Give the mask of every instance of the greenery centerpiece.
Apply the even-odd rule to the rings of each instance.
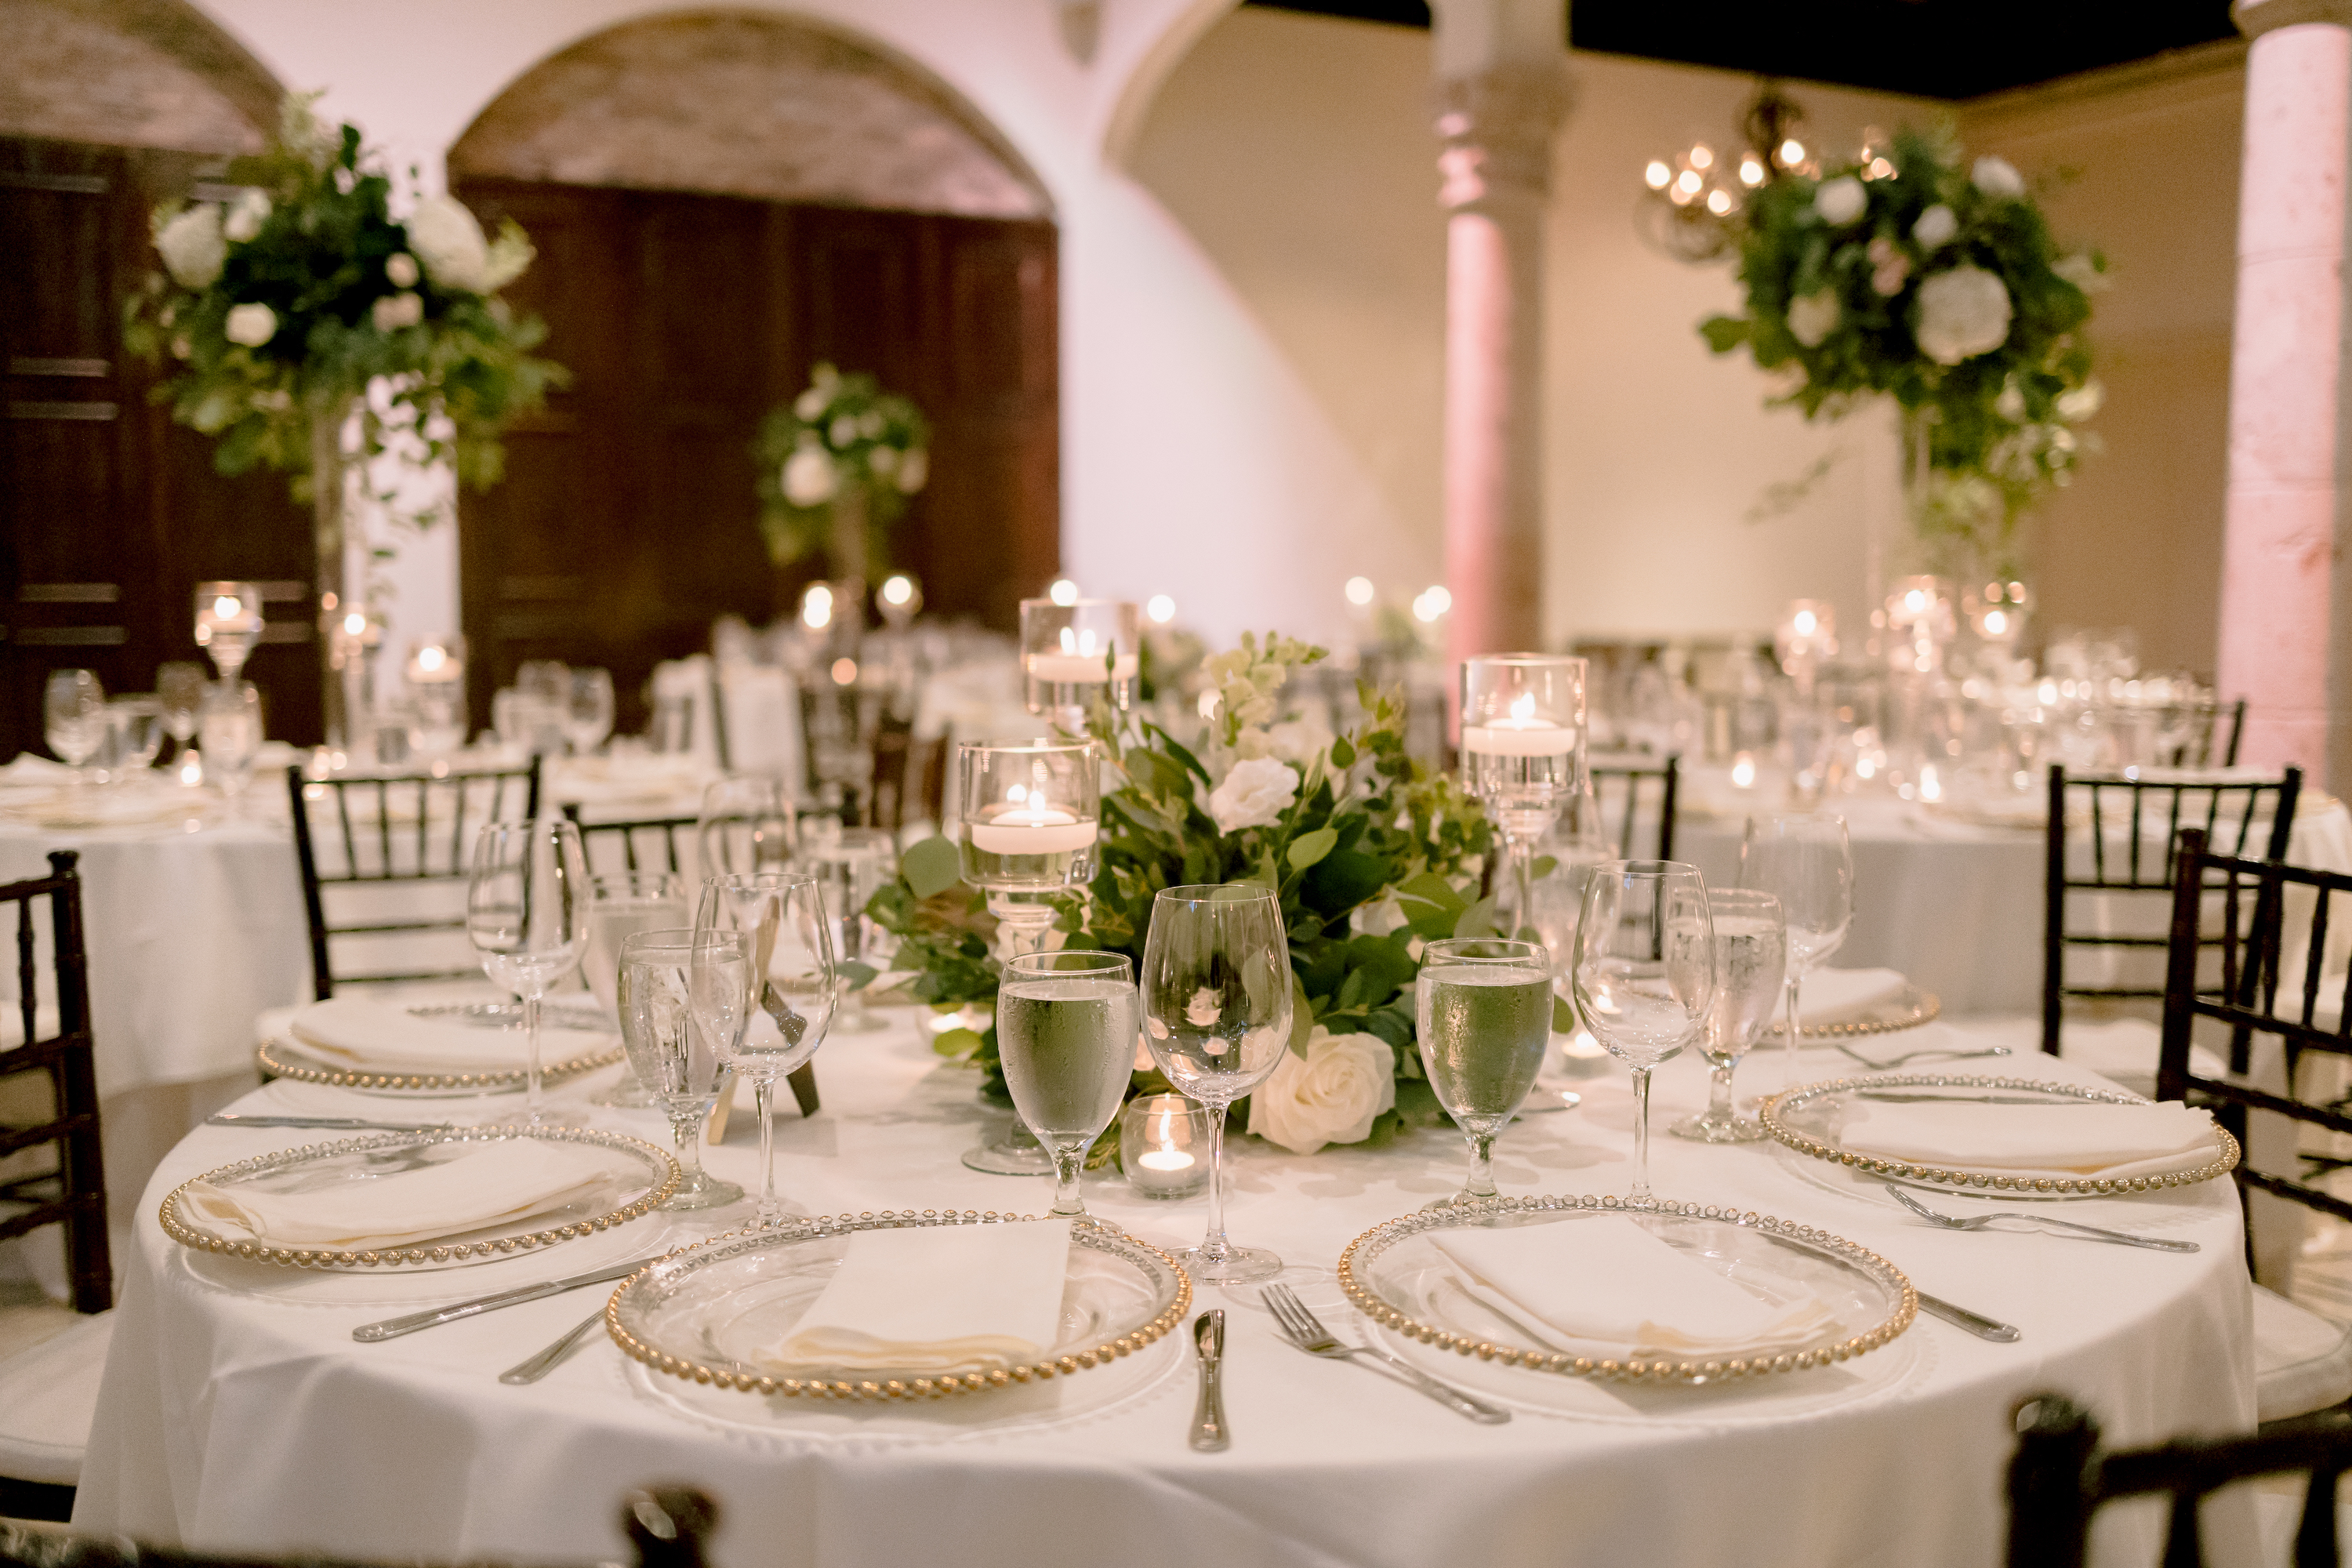
[[[772,410],[763,422],[754,449],[758,464],[761,527],[772,559],[779,568],[822,552],[833,577],[867,582],[887,563],[887,531],[927,481],[929,427],[912,401],[883,391],[871,374],[842,374],[829,363],[815,365],[810,384],[793,402]]]
[[[1236,1111],[1238,1125],[1303,1154],[1331,1143],[1383,1142],[1402,1129],[1444,1120],[1414,1050],[1414,982],[1424,939],[1487,931],[1493,907],[1477,888],[1496,838],[1481,807],[1449,777],[1430,772],[1405,753],[1402,695],[1360,688],[1364,721],[1346,736],[1307,718],[1276,721],[1288,672],[1323,658],[1325,650],[1273,635],[1209,658],[1203,670],[1218,698],[1211,730],[1196,751],[1155,724],[1099,710],[1088,728],[1108,759],[1097,870],[1087,892],[1056,900],[1055,945],[1125,952],[1139,963],[1154,894],[1172,885],[1245,881],[1276,889],[1285,913],[1297,1004],[1289,1056]],[[987,1097],[1007,1103],[992,1022],[999,970],[992,921],[979,893],[960,882],[954,845],[935,837],[905,853],[900,879],[877,894],[870,910],[899,941],[895,967],[913,971],[912,995],[942,1010],[971,1008],[976,1025],[940,1035],[936,1048],[980,1067]],[[1170,1086],[1155,1070],[1138,1070],[1129,1092],[1166,1092]],[[1096,1159],[1115,1151],[1115,1129]]]
[[[2096,252],[2062,253],[2018,171],[1999,157],[1980,157],[1967,168],[1950,135],[1904,130],[1887,147],[1822,174],[1779,174],[1747,201],[1738,246],[1746,313],[1711,317],[1699,330],[1717,353],[1748,348],[1759,366],[1785,376],[1790,387],[1774,400],[1832,420],[1874,395],[1891,398],[1903,413],[1908,511],[1928,570],[1948,575],[2017,574],[2020,517],[2053,488],[2065,484],[2091,439],[2074,427],[2095,413],[2103,397],[2084,331],[2105,263]]]

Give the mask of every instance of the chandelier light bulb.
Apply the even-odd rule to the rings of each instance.
[[[1074,581],[1067,578],[1060,578],[1052,583],[1048,590],[1048,597],[1055,605],[1066,606],[1076,604],[1079,595],[1078,588]]]
[[[1752,187],[1761,184],[1765,178],[1765,173],[1761,164],[1753,156],[1743,158],[1739,167],[1739,176],[1743,184]]]
[[[1802,163],[1806,156],[1806,149],[1801,142],[1793,138],[1783,141],[1780,148],[1780,160],[1784,167],[1793,167]]]
[[[1703,183],[1702,177],[1696,170],[1686,169],[1676,178],[1675,189],[1686,200],[1699,191]]]
[[[1646,166],[1643,178],[1651,190],[1664,190],[1673,178],[1673,172],[1664,161],[1653,159]]]
[[[1689,153],[1689,163],[1693,168],[1703,171],[1710,167],[1714,161],[1714,154],[1711,148],[1703,142],[1694,144]]]
[[[1151,597],[1146,604],[1146,615],[1153,623],[1165,625],[1172,621],[1176,612],[1176,604],[1171,595],[1159,595]]]
[[[1707,210],[1718,217],[1726,216],[1731,211],[1733,205],[1732,197],[1727,190],[1719,188],[1709,193],[1706,204]]]

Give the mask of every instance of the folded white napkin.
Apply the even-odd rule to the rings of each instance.
[[[1063,1217],[1040,1221],[970,1226],[931,1226],[859,1231],[851,1236],[841,1265],[808,1312],[758,1359],[780,1370],[821,1368],[945,1374],[1013,1367],[1042,1360],[1057,1337],[1070,1247],[1070,1223]]]
[[[1904,973],[1891,969],[1873,968],[1847,970],[1817,970],[1804,976],[1800,992],[1800,1023],[1806,1026],[1848,1020],[1901,994],[1907,984]]]
[[[1840,1134],[1841,1145],[1853,1152],[1922,1164],[2066,1175],[2128,1176],[2177,1165],[2184,1158],[2210,1154],[2215,1147],[2213,1121],[2209,1111],[2173,1104],[2122,1105],[2093,1103],[2022,1106],[1957,1102],[1854,1105]]]
[[[339,996],[303,1006],[289,1023],[289,1033],[315,1057],[341,1065],[371,1068],[439,1071],[520,1068],[529,1048],[523,1031],[414,1016],[402,1006],[359,997]],[[542,1062],[561,1062],[609,1048],[614,1037],[606,1034],[551,1026],[543,1016],[541,1036]]]
[[[343,1183],[323,1190],[297,1194],[268,1194],[242,1184],[225,1187],[197,1181],[185,1189],[181,1201],[191,1217],[218,1233],[282,1246],[359,1250],[411,1245],[543,1214],[597,1194],[613,1182],[609,1160],[589,1146],[532,1139],[509,1139],[487,1143],[422,1168]]]
[[[1441,1231],[1430,1237],[1457,1270],[1465,1291],[1558,1351],[1583,1351],[1598,1345],[1643,1354],[1685,1355],[1793,1348],[1817,1339],[1831,1321],[1828,1307],[1810,1295],[1784,1303],[1769,1302],[1660,1239],[1629,1216],[1599,1215],[1538,1226]]]

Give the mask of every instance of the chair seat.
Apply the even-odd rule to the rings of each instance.
[[[113,1311],[84,1317],[69,1328],[0,1363],[0,1477],[47,1485],[78,1486],[114,1322]]]
[[[2315,1313],[2259,1285],[2253,1288],[2253,1325],[2257,1381],[2257,1419],[2267,1422],[2326,1409],[2352,1398],[2352,1329]]]

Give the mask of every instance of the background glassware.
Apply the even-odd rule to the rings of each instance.
[[[200,665],[192,662],[175,661],[162,664],[157,670],[157,693],[162,704],[163,727],[176,743],[179,751],[184,752],[197,732],[204,695],[209,684]]]
[[[1647,1168],[1650,1072],[1698,1037],[1714,997],[1712,921],[1704,880],[1696,868],[1675,862],[1615,861],[1597,868],[1588,881],[1579,923],[1573,984],[1580,1019],[1604,1047],[1630,1066],[1635,1099],[1634,1156],[1631,1198],[1644,1202],[1651,1197]]]
[[[771,775],[740,774],[715,780],[704,790],[696,833],[698,871],[705,879],[722,874],[747,874],[782,870],[792,860],[796,840],[794,816],[780,781]]]
[[[1843,816],[1826,814],[1794,814],[1749,818],[1743,834],[1738,885],[1773,893],[1783,906],[1789,954],[1786,1023],[1790,1082],[1795,1083],[1801,1045],[1800,988],[1803,975],[1817,968],[1842,945],[1852,918],[1853,873],[1847,824]]]
[[[106,742],[108,730],[105,696],[97,674],[85,668],[51,670],[46,680],[44,700],[45,737],[51,750],[75,772],[75,783],[80,783],[81,769]]]
[[[541,998],[579,962],[588,939],[592,898],[586,860],[578,828],[567,820],[538,819],[484,824],[477,835],[467,903],[468,934],[489,979],[521,997],[527,1051],[527,1097],[523,1121],[535,1125],[557,1125],[564,1120],[543,1102],[540,1033]]]
[[[1234,1247],[1225,1234],[1223,1211],[1223,1146],[1226,1110],[1271,1074],[1286,1050],[1293,1020],[1293,987],[1286,930],[1277,896],[1269,889],[1244,884],[1184,886],[1161,890],[1155,896],[1141,971],[1145,1043],[1172,1088],[1210,1108],[1211,1173],[1208,1225],[1202,1244],[1177,1255],[1197,1279],[1220,1285],[1263,1279],[1281,1271],[1281,1259],[1269,1250]]]
[[[1505,839],[1507,876],[1499,889],[1498,927],[1514,934],[1533,924],[1533,845],[1552,825],[1562,803],[1575,794],[1585,773],[1586,662],[1580,658],[1531,654],[1507,654],[1472,658],[1462,662],[1461,758],[1465,788],[1482,801]]]
[[[206,781],[215,785],[235,809],[250,780],[255,760],[264,737],[260,693],[250,682],[219,683],[208,688],[201,709],[199,736]]]
[[[694,914],[683,879],[667,872],[639,870],[592,876],[588,936],[582,963],[583,977],[602,1009],[609,1013],[618,1007],[618,979],[623,944],[630,936],[651,930],[681,932],[689,927]],[[591,1097],[592,1103],[639,1110],[656,1105],[652,1084],[632,1070],[622,1074],[612,1087]]]
[[[1133,704],[1139,659],[1142,621],[1139,606],[1132,602],[1081,599],[1064,605],[1050,599],[1025,599],[1021,603],[1021,647],[1026,705],[1031,712],[1051,718],[1073,732],[1082,729],[1097,700],[1107,699],[1113,709],[1123,712]]]
[[[610,670],[600,668],[574,668],[570,671],[565,712],[565,731],[573,754],[585,756],[593,753],[612,733],[615,713],[614,692]]]
[[[1738,1117],[1732,1103],[1732,1080],[1738,1060],[1750,1049],[1778,1005],[1788,968],[1787,928],[1782,906],[1775,895],[1752,889],[1708,890],[1714,933],[1715,996],[1698,1043],[1710,1068],[1710,1100],[1706,1110],[1672,1124],[1668,1131],[1676,1136],[1710,1142],[1757,1142],[1768,1136],[1759,1121]]]
[[[499,690],[493,695],[492,727],[502,747],[535,753],[561,752],[565,743],[566,700],[549,697],[542,689],[517,687]]]
[[[627,934],[617,952],[614,977],[622,1033],[631,1071],[669,1118],[684,1178],[675,1194],[660,1207],[668,1212],[693,1212],[733,1203],[744,1196],[740,1186],[711,1177],[703,1168],[700,1151],[704,1132],[728,1069],[724,1059],[695,1019],[691,995],[699,960],[701,982],[720,992],[740,996],[744,992],[742,943],[734,934],[697,936],[690,929],[646,930]]]
[[[1006,963],[998,994],[996,1022],[1000,1059],[1016,1112],[1053,1157],[1055,1179],[1053,1214],[1076,1216],[1087,1213],[1078,1186],[1087,1152],[1119,1110],[1130,1079],[1138,1037],[1137,995],[1131,962],[1122,953],[1066,950],[1023,955]]]
[[[162,700],[156,696],[141,694],[114,698],[106,706],[110,734],[111,771],[118,781],[136,776],[151,767],[158,753],[163,738]]]
[[[834,828],[812,836],[801,849],[800,865],[818,879],[838,962],[845,972],[852,963],[873,969],[874,940],[879,932],[865,910],[876,892],[895,875],[898,853],[890,834],[879,828]],[[845,972],[843,998],[835,1021],[835,1029],[860,1033],[883,1026],[867,1006],[866,992],[869,981]]]
[[[809,1059],[825,1037],[836,998],[836,967],[821,894],[814,878],[798,871],[719,874],[706,879],[694,918],[696,934],[737,935],[747,961],[735,997],[729,999],[723,975],[715,968],[707,984],[698,966],[694,990],[696,1016],[723,1056],[754,1086],[761,1136],[761,1190],[757,1215],[763,1224],[781,1220],[785,1210],[775,1191],[773,1166],[773,1096],[777,1081]]]
[[[1418,1051],[1431,1087],[1468,1142],[1471,1160],[1462,1192],[1423,1206],[1435,1208],[1497,1195],[1491,1163],[1493,1142],[1532,1089],[1549,1042],[1552,998],[1550,953],[1538,942],[1505,939],[1445,939],[1426,944],[1415,984]]]
[[[253,647],[257,643],[264,626],[263,602],[260,585],[253,582],[213,581],[196,584],[194,593],[194,641],[208,652],[223,682],[231,684],[237,679]]]

